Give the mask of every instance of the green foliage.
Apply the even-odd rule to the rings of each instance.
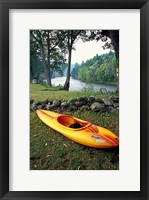
[[[51,78],[55,71],[58,75],[63,75],[63,72],[66,67],[65,61],[66,62],[65,56],[66,50],[67,52],[63,39],[64,41],[64,35],[61,33],[64,31],[54,30],[31,30],[30,33],[30,44],[31,48],[30,57],[31,63],[30,68],[32,73],[33,66],[38,74],[38,79],[39,77],[43,79],[47,79],[48,84],[51,85]],[[39,65],[32,64],[35,59],[36,63],[38,60]],[[33,74],[31,78],[32,79],[33,78]],[[40,59],[40,64],[39,62]]]
[[[44,71],[44,68],[41,56],[40,55],[39,47],[37,42],[32,40],[32,38],[30,38],[30,70],[31,80],[35,78],[38,79],[39,79],[39,75]]]
[[[108,54],[104,54],[99,56],[98,54],[94,57],[93,58],[86,61],[87,62],[82,62],[82,65],[76,64],[72,71],[72,77],[73,77],[85,82],[96,83],[105,83],[116,82],[116,59],[115,55],[111,50]]]

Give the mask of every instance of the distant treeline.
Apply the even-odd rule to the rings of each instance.
[[[76,79],[78,79],[84,82],[93,83],[116,83],[116,60],[115,53],[111,51],[107,54],[99,55],[98,54],[91,59],[90,59],[85,62],[84,61],[80,64],[76,63],[74,68],[73,68],[71,72],[71,76]]]

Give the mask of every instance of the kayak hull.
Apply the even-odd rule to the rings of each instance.
[[[50,111],[42,110],[36,110],[37,114],[40,119],[47,125],[51,128],[60,133],[66,137],[80,144],[91,147],[98,148],[113,148],[119,146],[119,138],[113,133],[107,129],[103,128],[104,127],[97,126],[88,122],[71,116],[65,115]],[[70,128],[69,125],[74,123],[72,122],[76,121],[84,125],[80,128]]]

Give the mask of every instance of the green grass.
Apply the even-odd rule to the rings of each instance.
[[[48,87],[43,85],[37,84],[30,84],[30,98],[35,100],[36,101],[41,101],[46,99],[47,98],[51,100],[60,99],[65,98],[63,99],[68,99],[72,97],[74,98],[83,96],[87,96],[87,97],[91,95],[95,96],[99,96],[99,92],[93,92],[92,90],[78,91],[68,91],[58,90],[57,87],[51,88],[53,87]],[[108,96],[112,94],[101,94],[100,92],[100,97],[103,98]]]
[[[30,115],[30,169],[33,170],[115,170],[119,169],[119,161],[117,155],[115,162],[113,163],[110,161],[114,153],[115,149],[97,149],[84,146],[76,143],[70,140],[59,133],[53,130],[49,127],[44,124],[37,116],[35,112],[31,112]],[[104,127],[112,131],[118,135],[119,131],[119,119],[118,114],[107,113],[95,113],[91,111],[81,112],[77,111],[75,112],[65,112],[65,114],[69,114],[74,116]],[[94,95],[101,97],[102,98],[108,95],[102,95],[93,92],[92,94],[85,92],[77,92],[55,91],[51,91],[49,87],[48,91],[43,90],[47,87],[35,84],[31,84],[30,94],[31,98],[35,99],[36,101],[43,100],[47,98],[52,99],[67,99],[71,97]]]

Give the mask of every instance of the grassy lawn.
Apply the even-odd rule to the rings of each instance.
[[[115,170],[119,169],[119,160],[117,155],[114,163],[110,161],[114,153],[115,149],[97,149],[84,146],[76,143],[63,136],[44,124],[37,116],[35,112],[31,112],[30,115],[30,169],[33,170]],[[93,95],[102,98],[111,94],[101,94],[90,91],[68,92],[60,90],[61,91],[56,91],[52,88],[46,87],[42,85],[36,84],[31,84],[30,91],[30,98],[36,100],[44,100],[47,98],[52,100],[55,99],[68,99],[72,97],[88,96]],[[69,114],[74,116],[104,127],[112,131],[118,135],[119,129],[119,118],[118,114],[110,113],[107,112],[103,113],[96,113],[92,111],[81,112],[76,110],[75,112],[65,112],[65,114]]]
[[[92,95],[97,96],[99,96],[99,93],[97,92],[93,92],[92,90],[80,91],[69,91],[69,92],[61,90],[58,90],[57,87],[53,88],[48,87],[43,85],[37,84],[31,84],[30,87],[30,98],[35,100],[36,101],[41,101],[46,99],[47,98],[51,100],[60,99],[68,99],[72,97],[74,98],[76,97],[87,96],[87,97]],[[103,98],[109,96],[109,94],[100,94],[100,97]]]

